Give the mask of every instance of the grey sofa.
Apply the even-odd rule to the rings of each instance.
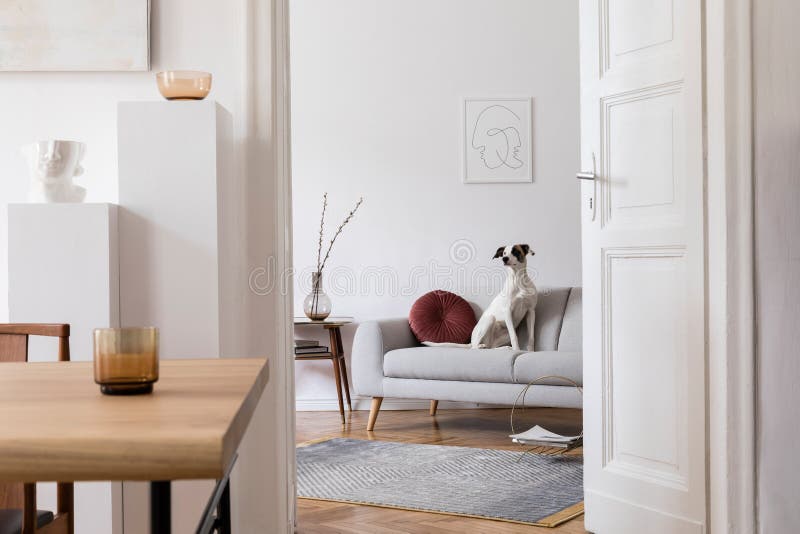
[[[352,352],[353,385],[358,394],[373,398],[367,430],[373,430],[383,398],[431,399],[431,415],[435,415],[438,400],[462,401],[511,406],[527,383],[542,376],[551,375],[564,376],[582,385],[582,328],[581,287],[571,288],[543,288],[539,290],[535,327],[534,352],[507,348],[475,350],[466,348],[427,347],[419,344],[410,329],[407,318],[365,322],[360,324],[355,335]],[[556,379],[548,379],[531,388],[525,396],[525,404],[530,406],[582,408],[582,398],[574,387]],[[523,326],[519,333],[520,346],[525,347],[528,337]]]

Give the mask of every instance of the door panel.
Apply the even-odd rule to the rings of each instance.
[[[681,6],[681,0],[600,0],[599,13],[600,36],[599,51],[601,55],[601,66],[603,74],[611,74],[639,63],[651,61],[658,56],[674,55],[679,53],[679,49],[682,26],[678,10]]]
[[[686,472],[686,432],[684,376],[685,364],[685,305],[679,301],[673,306],[660,306],[652,304],[672,300],[674,295],[682,295],[685,284],[685,258],[683,249],[639,250],[606,250],[604,286],[606,290],[603,307],[603,330],[609,334],[603,353],[605,385],[603,389],[603,405],[608,423],[603,430],[605,449],[604,465],[606,469],[659,484],[686,489],[687,485]]]
[[[624,223],[680,224],[685,176],[683,166],[685,155],[678,135],[684,128],[681,83],[673,83],[665,85],[601,98],[602,116],[601,131],[602,175],[606,178],[599,182],[604,225],[616,219]]]
[[[604,3],[609,9],[609,44],[611,53],[616,57],[627,55],[673,41],[673,2],[669,0],[618,0],[613,2],[605,1]]]
[[[706,520],[705,447],[705,347],[704,198],[701,4],[687,0],[580,0],[581,34],[581,112],[582,162],[586,169],[596,168],[596,181],[582,184],[582,219],[584,303],[584,405],[586,528],[602,534],[703,532]]]

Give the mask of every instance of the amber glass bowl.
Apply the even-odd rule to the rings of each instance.
[[[159,329],[152,327],[136,327],[134,328],[103,328],[94,330],[94,379],[101,387],[101,393],[112,395],[127,395],[149,393],[153,391],[153,384],[158,380],[159,364],[158,359]]]
[[[160,72],[156,76],[158,88],[162,96],[168,100],[203,100],[209,93],[211,88],[212,76],[210,73],[199,71],[182,71],[177,70]]]

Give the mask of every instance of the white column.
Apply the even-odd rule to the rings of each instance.
[[[120,235],[120,319],[123,326],[151,325],[160,328],[161,358],[246,357],[266,357],[269,346],[268,322],[273,315],[272,299],[249,290],[249,272],[263,266],[272,237],[271,215],[265,207],[264,180],[247,180],[235,163],[231,115],[219,105],[209,100],[197,102],[120,102],[118,112]],[[205,481],[173,483],[173,530],[178,533],[194,531],[213,484]],[[125,482],[126,532],[139,532],[146,524],[146,514],[127,512],[147,507],[145,485]],[[256,455],[241,451],[237,469],[253,472],[275,459],[264,454],[261,448]],[[233,495],[235,510],[246,495],[237,494],[234,480]],[[253,421],[249,436],[260,422]],[[270,486],[268,480],[262,480],[263,488]]]
[[[92,359],[92,329],[118,325],[118,283],[117,206],[110,204],[10,204],[8,215],[9,249],[9,316],[11,322],[56,323],[69,323],[71,327],[70,345],[72,361],[87,361]],[[75,527],[77,533],[121,533],[121,484],[97,483],[79,483],[75,485]],[[57,359],[57,340],[32,337],[29,346],[29,361],[53,361]],[[55,484],[38,484],[39,508],[56,510]]]

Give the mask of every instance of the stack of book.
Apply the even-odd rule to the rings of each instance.
[[[532,428],[522,433],[510,435],[513,442],[530,446],[542,446],[566,449],[572,449],[582,444],[582,434],[571,436],[564,436],[547,430],[537,425]]]
[[[295,355],[304,355],[321,353],[325,353],[329,352],[327,346],[321,346],[317,341],[313,340],[307,340],[295,339]]]

